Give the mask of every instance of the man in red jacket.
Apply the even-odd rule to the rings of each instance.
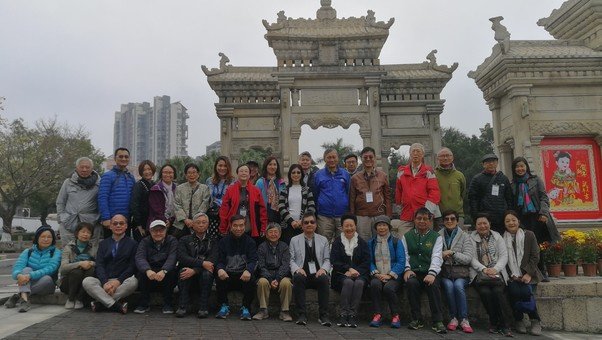
[[[400,219],[402,223],[399,228],[400,237],[413,227],[413,216],[416,210],[422,207],[426,207],[430,211],[437,217],[438,207],[440,200],[440,193],[438,183],[432,168],[424,163],[424,156],[425,152],[423,144],[415,143],[410,146],[410,163],[404,166],[400,166],[398,170],[395,195],[395,203],[401,206],[401,210]]]

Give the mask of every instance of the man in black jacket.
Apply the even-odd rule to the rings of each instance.
[[[261,244],[258,248],[258,257],[257,270],[259,278],[257,282],[257,295],[260,307],[260,311],[252,317],[256,320],[268,319],[269,315],[267,308],[271,289],[277,290],[280,296],[281,310],[279,318],[284,321],[289,322],[293,320],[289,312],[289,307],[292,296],[292,283],[290,277],[290,252],[288,246],[285,242],[280,241],[281,234],[280,225],[276,223],[269,223],[266,232],[266,241]]]
[[[498,161],[498,157],[494,154],[486,154],[482,159],[482,163],[484,171],[474,176],[469,186],[468,197],[470,205],[470,210],[473,217],[481,213],[487,213],[490,217],[491,229],[501,234],[505,232],[503,217],[504,212],[513,206],[513,196],[509,179],[500,171],[497,171]]]
[[[96,259],[95,277],[87,277],[83,280],[82,285],[84,289],[93,300],[91,304],[92,311],[98,311],[102,308],[105,307],[123,314],[127,314],[127,302],[122,303],[120,300],[134,293],[138,285],[138,281],[134,275],[136,267],[135,262],[135,257],[137,245],[136,241],[124,235],[127,229],[127,221],[125,216],[118,214],[111,218],[109,226],[112,233],[112,236],[101,241],[98,248]]]
[[[150,293],[153,290],[161,290],[163,298],[163,307],[162,312],[165,314],[173,314],[173,293],[177,280],[177,272],[175,267],[177,258],[177,250],[178,242],[175,237],[167,234],[167,230],[166,223],[161,220],[155,220],[149,225],[150,236],[143,238],[138,246],[136,254],[136,264],[138,271],[139,289],[142,296],[138,306],[133,312],[143,314],[149,311]]]
[[[240,215],[235,215],[230,218],[230,233],[220,240],[218,247],[218,259],[216,264],[217,274],[218,278],[216,282],[217,298],[220,309],[215,318],[225,319],[230,313],[227,296],[228,292],[234,290],[240,290],[244,293],[240,314],[241,320],[251,320],[251,315],[249,310],[255,293],[255,284],[252,278],[252,273],[254,273],[257,261],[257,252],[255,242],[245,231],[246,218]]]
[[[207,214],[201,212],[194,216],[192,226],[193,234],[182,237],[178,243],[178,258],[180,266],[179,283],[180,301],[178,310],[176,312],[176,317],[185,317],[187,310],[191,288],[195,283],[198,285],[199,297],[199,310],[197,314],[199,318],[206,318],[208,315],[208,302],[214,278],[214,268],[217,258],[217,242],[211,239],[207,232],[209,225],[209,219]]]

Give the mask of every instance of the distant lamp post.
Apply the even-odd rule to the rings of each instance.
[[[30,218],[31,217],[30,214],[30,208],[22,208],[22,213],[24,218],[25,216],[25,213],[27,213],[27,216],[25,217]]]

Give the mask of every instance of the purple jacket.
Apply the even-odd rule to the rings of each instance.
[[[164,190],[163,182],[159,180],[159,182],[151,187],[149,195],[149,207],[148,218],[146,227],[148,228],[151,222],[155,220],[162,220],[167,223],[168,221],[165,215],[166,207],[166,198]],[[172,190],[175,196],[176,185],[175,183],[172,183]],[[175,221],[175,216],[171,216],[169,220],[173,225],[174,219]]]

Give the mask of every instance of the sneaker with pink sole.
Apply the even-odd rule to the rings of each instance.
[[[471,326],[470,325],[469,321],[467,319],[463,319],[461,323],[460,324],[461,329],[462,327],[463,332],[468,333],[473,333],[473,330]]]
[[[457,328],[458,324],[459,324],[457,319],[455,317],[451,319],[447,326],[447,329],[450,331],[455,331]]]

